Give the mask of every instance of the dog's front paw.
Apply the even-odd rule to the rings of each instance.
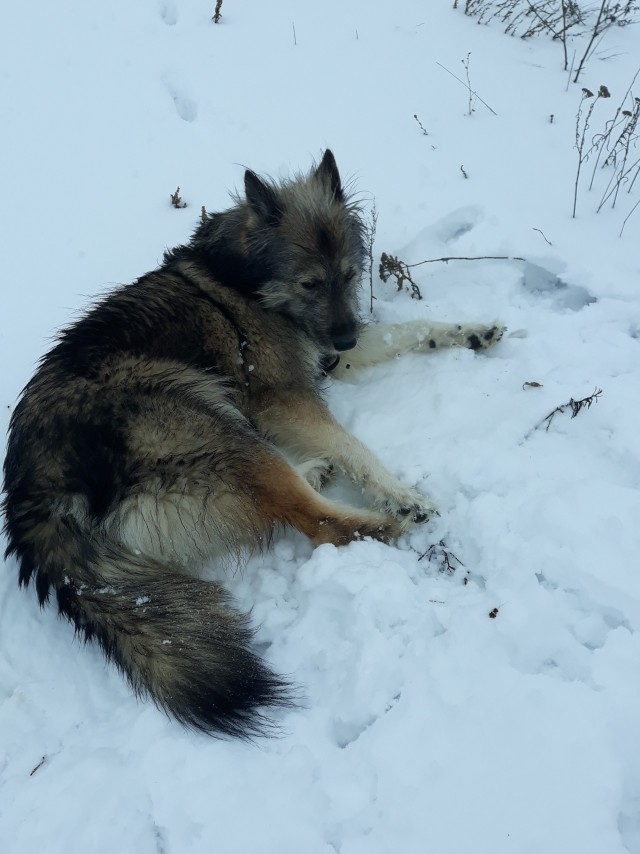
[[[494,346],[503,337],[506,327],[497,323],[491,326],[480,325],[463,327],[464,335],[466,339],[466,346],[475,351],[479,351],[486,350]]]
[[[430,518],[438,513],[435,503],[414,489],[404,488],[379,496],[375,506],[383,512],[396,518],[399,522],[402,530],[406,531],[415,525],[425,523]]]

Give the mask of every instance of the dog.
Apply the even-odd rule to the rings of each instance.
[[[360,207],[343,187],[334,156],[328,149],[308,174],[277,182],[244,173],[245,194],[229,210],[205,216],[188,243],[166,253],[159,268],[110,293],[61,334],[24,390],[11,419],[4,471],[6,556],[16,555],[21,586],[33,581],[41,606],[54,590],[59,610],[87,640],[94,640],[125,675],[136,693],[150,696],[157,705],[188,726],[210,733],[249,737],[269,727],[265,708],[292,703],[289,684],[268,669],[252,649],[253,631],[246,616],[235,611],[223,586],[199,579],[197,573],[204,563],[267,546],[277,526],[292,525],[315,543],[344,544],[367,536],[386,542],[429,518],[435,507],[429,499],[399,481],[332,417],[322,397],[322,378],[332,370],[336,377],[408,352],[460,346],[482,351],[500,339],[500,326],[435,324],[421,321],[384,327],[360,323],[358,303],[365,253],[364,228]],[[327,499],[318,491],[334,469],[360,485],[371,509],[359,509]]]

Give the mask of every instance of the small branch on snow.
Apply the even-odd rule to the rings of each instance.
[[[47,758],[45,754],[41,759],[39,763],[32,769],[29,776],[31,777],[32,776],[42,767],[45,762]]]
[[[420,289],[411,276],[410,269],[426,264],[433,263],[457,261],[500,260],[526,262],[525,258],[518,256],[448,256],[432,259],[428,259],[412,264],[407,264],[396,257],[383,252],[381,256],[379,267],[379,276],[384,283],[391,277],[395,279],[398,291],[402,290],[403,286],[408,282],[410,286],[412,298],[422,299]]]
[[[478,93],[474,90],[472,90],[468,83],[462,80],[456,75],[438,61],[436,64],[461,83],[464,87],[468,89],[469,93],[470,101],[470,105],[472,104],[471,99],[472,96],[476,98],[495,116],[499,115],[478,95]],[[462,60],[462,61],[464,65],[464,60]]]
[[[430,263],[442,262],[447,263],[450,261],[466,261],[491,260],[527,261],[525,258],[518,256],[450,256],[433,259],[429,259],[405,266],[408,268],[412,268]]]
[[[434,560],[439,564],[439,572],[447,571],[449,574],[453,574],[457,568],[452,561],[454,561],[460,566],[464,566],[463,562],[452,552],[446,548],[444,539],[441,539],[438,544],[433,544],[422,554],[418,558],[419,561],[426,557],[431,564]]]
[[[413,280],[409,271],[409,267],[414,265],[408,265],[396,256],[391,256],[383,252],[381,255],[379,267],[379,273],[380,279],[386,283],[391,276],[396,280],[397,290],[400,292],[407,281],[411,288],[411,296],[421,301],[422,297],[419,287]]]
[[[546,423],[545,432],[548,431],[552,421],[556,414],[560,413],[564,413],[567,408],[571,408],[571,419],[575,418],[583,409],[590,409],[592,404],[598,400],[603,393],[602,389],[596,387],[591,395],[579,400],[575,400],[572,398],[565,404],[558,406],[532,428],[525,437],[526,440],[532,433]]]
[[[533,230],[539,232],[545,241],[549,246],[553,246],[553,245],[547,238],[540,228],[533,227]]]

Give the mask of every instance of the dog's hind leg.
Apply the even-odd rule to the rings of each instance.
[[[263,452],[255,457],[247,476],[251,486],[253,497],[262,517],[270,520],[274,523],[285,523],[293,526],[316,543],[331,543],[335,545],[342,545],[353,540],[369,537],[387,542],[401,533],[400,525],[388,515],[355,508],[324,498],[276,452],[266,448]]]
[[[422,523],[436,511],[432,502],[414,489],[404,485],[383,465],[369,449],[336,421],[320,398],[310,395],[300,395],[282,392],[253,414],[255,422],[263,433],[276,444],[302,458],[317,458],[332,463],[362,488],[365,494],[377,510],[396,518],[403,529],[414,523]]]
[[[470,348],[475,351],[485,350],[495,345],[504,334],[504,327],[496,324],[490,326],[479,324],[450,324],[418,320],[398,324],[382,325],[372,324],[366,327],[361,334],[356,348],[341,355],[340,361],[332,371],[332,376],[343,377],[357,370],[391,360],[410,352],[434,352],[441,348],[458,347]]]
[[[339,545],[366,537],[387,541],[400,535],[400,526],[389,515],[347,506],[324,498],[269,444],[252,431],[245,430],[242,436],[226,436],[222,454],[217,444],[182,457],[179,477],[156,470],[156,483],[150,476],[135,486],[103,523],[102,531],[134,551],[190,568],[196,568],[212,558],[263,547],[268,543],[275,526],[284,523],[293,526],[315,542]]]

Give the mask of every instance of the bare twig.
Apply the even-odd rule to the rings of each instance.
[[[620,231],[619,235],[621,238],[625,227],[628,220],[640,204],[640,198],[633,206],[625,218],[623,222],[622,227]]]
[[[540,228],[533,227],[533,230],[536,231],[541,234],[541,235],[545,241],[549,246],[550,246],[554,245],[548,240]]]
[[[457,567],[454,563],[460,566],[464,566],[464,563],[452,552],[447,548],[444,539],[441,539],[438,544],[433,544],[422,554],[418,557],[418,561],[427,558],[429,563],[436,561],[439,565],[439,572],[447,571],[450,575],[454,573]]]
[[[570,84],[576,57],[576,50],[574,49],[571,62],[569,69],[565,91],[568,91]]]
[[[562,24],[561,39],[563,47],[564,59],[564,70],[567,71],[568,65],[567,40],[567,14],[566,4],[567,0],[561,0],[562,4]]]
[[[560,413],[564,413],[567,408],[571,408],[571,419],[575,418],[584,408],[589,409],[593,403],[597,401],[603,393],[602,389],[596,387],[591,395],[579,400],[575,400],[572,398],[565,404],[558,406],[532,428],[528,433],[526,438],[543,425],[546,424],[545,432],[548,431],[552,421],[556,414]]]
[[[425,260],[411,264],[404,262],[397,257],[383,252],[381,256],[379,267],[379,274],[382,281],[387,282],[390,277],[395,278],[398,292],[408,283],[411,289],[411,298],[423,299],[418,286],[412,278],[409,271],[413,268],[432,263],[447,263],[451,261],[503,260],[508,261],[519,261],[526,262],[525,258],[518,256],[449,256]]]
[[[462,80],[456,75],[438,61],[436,64],[461,83],[464,87],[469,89],[470,99],[472,94],[478,100],[494,115],[498,115],[478,94],[476,90],[471,90],[470,86]]]
[[[428,132],[424,126],[422,124],[417,115],[418,114],[414,114],[414,118],[419,126],[421,130],[423,135],[428,136]]]
[[[221,9],[223,0],[217,0],[213,17],[212,19],[214,23],[219,24],[221,17]]]
[[[608,0],[603,0],[599,10],[597,19],[592,32],[591,38],[576,71],[573,83],[577,83],[584,64],[590,54],[593,43],[600,34],[601,33],[600,26],[605,10],[608,4]]]
[[[591,146],[585,153],[585,144],[586,134],[589,127],[589,123],[596,104],[601,99],[605,99],[611,97],[607,86],[601,85],[596,96],[590,106],[583,123],[581,127],[582,115],[582,105],[585,100],[593,98],[593,92],[587,88],[582,88],[582,97],[579,106],[576,118],[576,128],[575,132],[576,146],[578,153],[578,163],[574,188],[574,196],[573,203],[572,218],[576,217],[577,200],[580,176],[583,163],[588,159],[589,155],[593,149]]]
[[[412,264],[406,265],[409,269],[426,264],[441,262],[447,263],[451,261],[466,261],[489,260],[527,261],[525,258],[517,256],[450,256],[432,259],[428,259]]]
[[[45,762],[47,757],[43,756],[40,761],[31,771],[29,776],[33,776],[43,765]]]
[[[468,90],[469,99],[468,104],[468,115],[471,116],[474,111],[473,102],[472,90],[470,80],[470,60],[471,52],[468,52],[466,58],[461,61],[465,69],[466,77],[466,83]]]
[[[369,220],[365,225],[365,240],[367,248],[370,297],[370,312],[373,313],[373,303],[374,299],[373,288],[373,271],[374,261],[373,252],[377,228],[378,213],[374,197]]]

